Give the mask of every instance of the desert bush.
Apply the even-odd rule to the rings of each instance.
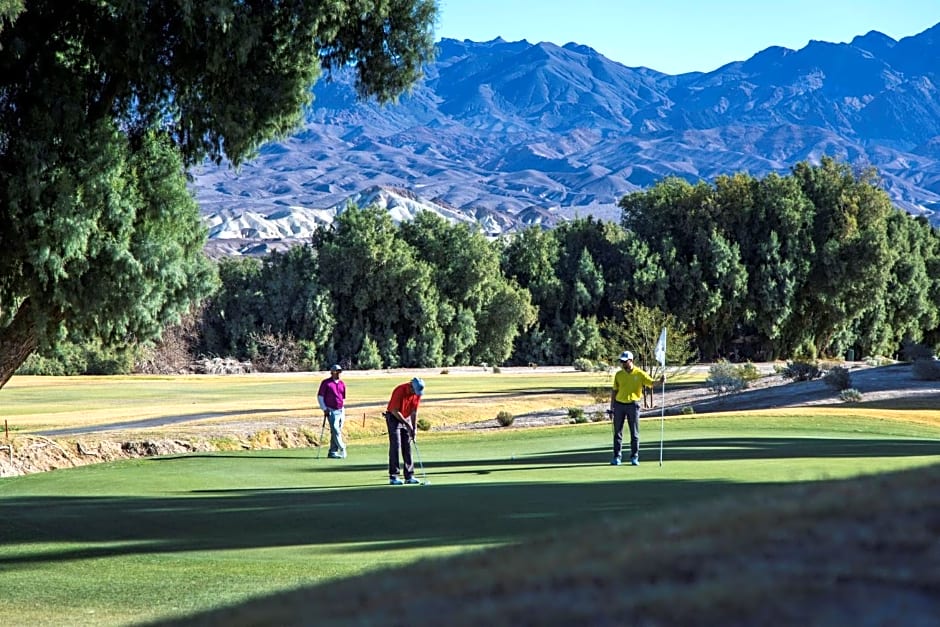
[[[590,372],[594,370],[594,363],[590,360],[584,357],[575,359],[573,363],[573,367],[576,371],[585,372]]]
[[[201,321],[204,314],[204,307],[199,307],[183,315],[178,323],[169,325],[164,328],[159,339],[145,344],[140,347],[134,369],[134,373],[155,374],[183,374],[190,371],[192,362],[198,354],[197,347],[201,341],[202,333]]]
[[[848,368],[841,366],[834,366],[827,371],[823,377],[824,383],[829,387],[835,390],[846,390],[852,387],[851,377]]]
[[[921,380],[927,380],[931,381],[940,380],[940,362],[932,358],[922,358],[914,361],[912,367],[914,377]]]
[[[878,367],[894,363],[895,362],[891,359],[883,356],[874,356],[869,356],[864,359],[865,363],[871,367]]]
[[[431,425],[430,421],[425,418],[419,418],[417,421],[417,429],[423,431],[428,431],[431,429]]]
[[[251,345],[251,359],[254,369],[259,372],[293,372],[310,369],[310,364],[304,364],[303,356],[306,350],[289,334],[259,333],[253,333],[249,335]]]
[[[680,412],[684,415],[694,415],[695,412],[693,407],[691,406],[683,406]]]
[[[501,372],[501,370],[499,366],[493,366],[492,369],[492,373],[495,374],[500,374]]]
[[[507,427],[512,425],[514,421],[514,415],[507,411],[503,410],[497,413],[496,420],[501,427]]]
[[[845,402],[859,402],[862,398],[862,396],[858,389],[852,388],[843,389],[840,394],[840,399]]]
[[[709,374],[705,382],[706,387],[713,392],[720,395],[721,394],[738,391],[745,388],[747,384],[738,371],[738,368],[726,361],[721,361],[709,367]]]
[[[786,367],[781,371],[781,375],[785,378],[795,381],[809,381],[820,377],[822,373],[818,366],[814,363],[805,361],[794,361],[788,363]]]
[[[582,424],[588,422],[588,418],[586,417],[583,409],[578,407],[572,407],[567,410],[569,419],[571,423],[578,424]]]
[[[747,383],[757,380],[761,378],[761,373],[752,362],[747,362],[738,366],[737,367],[737,374]]]
[[[445,368],[440,371],[441,376],[442,375],[446,375],[449,374],[449,370],[446,368]]]
[[[601,422],[606,419],[606,415],[604,411],[596,410],[591,413],[590,418],[591,422]]]

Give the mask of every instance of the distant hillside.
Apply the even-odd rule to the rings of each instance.
[[[580,44],[441,40],[437,62],[427,69],[425,80],[397,104],[383,108],[372,102],[357,103],[350,82],[342,75],[316,86],[315,103],[300,131],[283,142],[269,144],[238,173],[213,166],[197,173],[195,189],[204,211],[218,225],[291,211],[297,220],[287,231],[328,220],[322,210],[333,213],[359,194],[359,201],[382,188],[460,219],[481,219],[491,232],[582,215],[616,218],[618,198],[674,174],[694,181],[742,171],[756,176],[787,171],[797,162],[832,155],[860,166],[876,166],[883,176],[884,186],[899,207],[940,224],[940,24],[922,33],[898,41],[874,31],[843,45],[813,41],[800,50],[772,47],[708,73],[668,75],[650,69],[625,67]]]

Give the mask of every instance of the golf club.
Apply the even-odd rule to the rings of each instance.
[[[416,455],[423,477],[422,485],[430,485],[423,463],[421,458],[420,451],[415,438],[412,438],[412,443],[415,449]]]
[[[327,418],[326,412],[324,412],[320,435],[318,441],[318,445],[317,454],[316,458],[319,459],[320,457]]]

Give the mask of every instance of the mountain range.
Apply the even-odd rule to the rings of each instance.
[[[794,164],[830,155],[859,167],[874,166],[897,207],[940,225],[940,24],[899,42],[875,30],[844,44],[813,41],[799,51],[775,46],[712,71],[674,75],[617,64],[586,45],[441,39],[437,60],[426,68],[425,78],[392,106],[357,101],[350,75],[341,72],[318,84],[301,129],[287,139],[262,146],[257,157],[237,170],[208,165],[195,172],[194,191],[212,231],[213,244],[226,253],[259,252],[308,237],[312,229],[329,223],[350,201],[387,207],[396,219],[406,219],[420,209],[434,211],[452,220],[475,221],[494,234],[533,224],[552,225],[579,215],[618,219],[617,201],[627,193],[646,188],[668,175],[709,182],[719,175],[746,172],[754,176],[788,172]]]

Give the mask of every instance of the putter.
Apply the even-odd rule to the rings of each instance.
[[[422,485],[430,485],[421,457],[419,449],[415,438],[412,438],[412,443],[415,449],[417,459],[423,476],[423,480]]]
[[[321,430],[318,442],[318,446],[316,459],[319,459],[322,449],[322,445],[325,429],[327,417],[326,419],[326,412],[324,412],[323,419],[321,426]]]

